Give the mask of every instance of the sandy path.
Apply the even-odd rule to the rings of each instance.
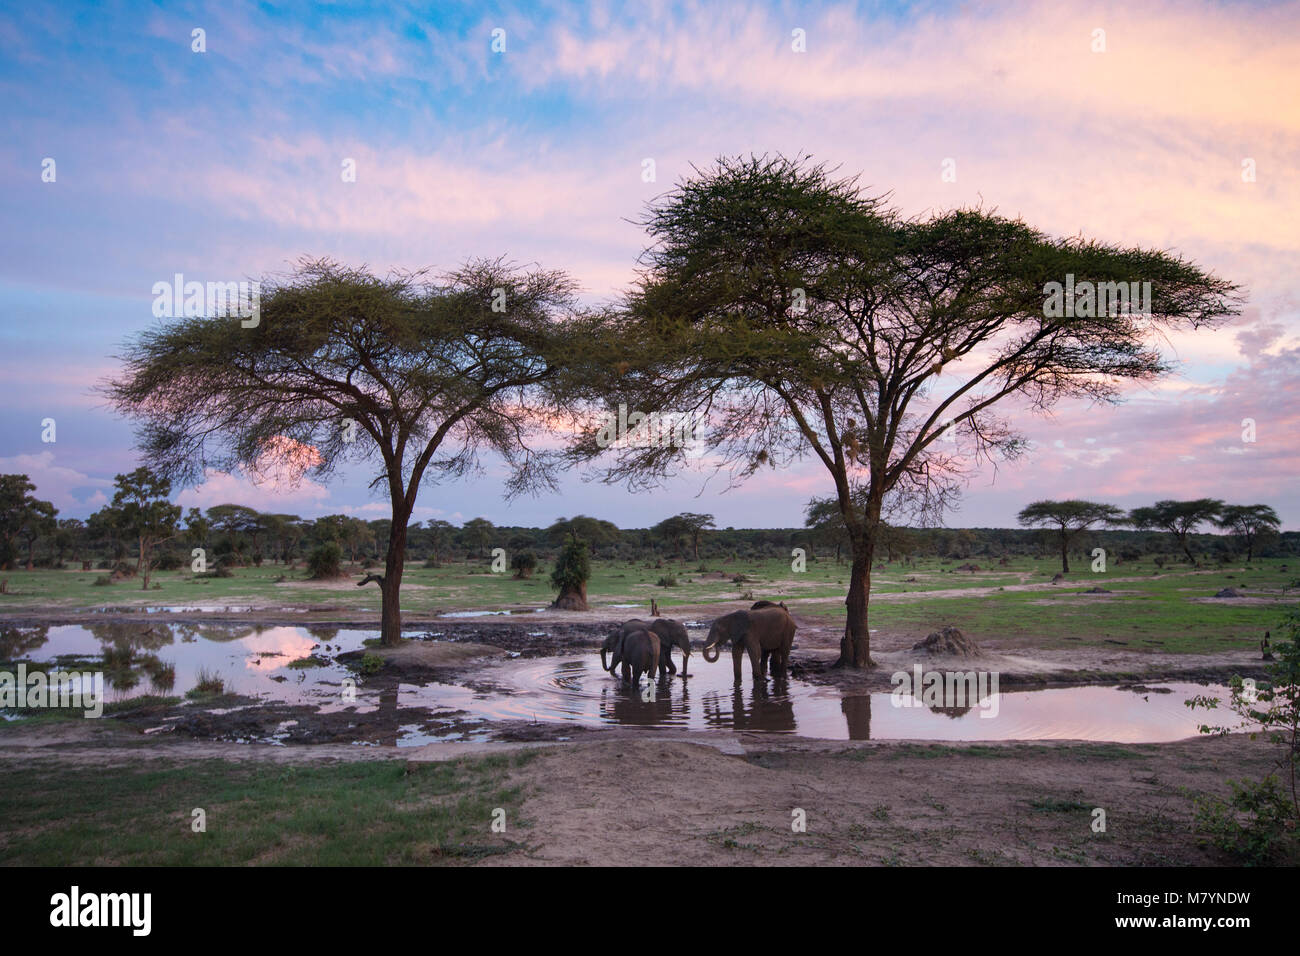
[[[893,744],[838,746],[741,740],[750,753],[731,757],[703,743],[645,740],[594,741],[546,751],[516,774],[528,794],[522,812],[526,826],[514,836],[531,847],[526,853],[486,860],[484,865],[959,865],[963,864],[1066,865],[1210,864],[1220,860],[1191,834],[1192,803],[1178,788],[1221,790],[1223,777],[1263,773],[1270,753],[1264,744],[1238,737],[1117,748],[1040,744],[946,747],[939,752]],[[1106,833],[1092,833],[1093,807],[1106,810]],[[792,832],[793,809],[806,811],[807,833]]]

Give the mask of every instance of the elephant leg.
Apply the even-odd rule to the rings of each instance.
[[[764,677],[768,675],[769,661],[772,656],[773,652],[764,648],[761,653],[761,672]]]
[[[631,665],[629,661],[625,660],[622,663],[622,680],[626,683],[631,681]]]
[[[748,649],[753,675],[753,679],[756,684],[760,682],[765,676],[763,669],[763,663],[758,646],[755,644],[749,644]]]
[[[739,685],[742,681],[742,658],[744,654],[744,649],[743,645],[738,644],[733,647],[734,683]]]
[[[672,660],[671,651],[665,650],[664,655],[664,659],[667,665],[668,674],[676,674],[677,670]]]

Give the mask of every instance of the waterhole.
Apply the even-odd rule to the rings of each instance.
[[[466,673],[462,683],[402,682],[397,689],[395,705],[457,712],[457,734],[477,724],[487,736],[494,721],[518,721],[754,732],[840,739],[987,741],[1065,739],[1138,743],[1170,741],[1197,736],[1198,726],[1212,716],[1184,705],[1192,695],[1227,696],[1224,687],[1166,682],[1134,690],[1106,685],[992,692],[987,686],[971,699],[924,700],[910,694],[873,693],[844,696],[835,689],[793,679],[754,687],[746,660],[742,685],[734,686],[730,656],[712,665],[692,654],[688,679],[679,674],[653,685],[645,678],[634,688],[602,670],[598,651],[544,657],[490,660]],[[311,704],[330,712],[354,707],[360,716],[382,705],[379,685],[336,662],[337,654],[361,648],[374,630],[288,626],[105,621],[90,624],[0,628],[0,662],[21,660],[69,669],[104,670],[108,702],[149,694],[184,695],[203,677],[219,676],[226,691],[270,701]],[[416,744],[447,737],[410,727],[398,743]],[[357,679],[356,701],[344,701],[343,679]],[[383,704],[394,704],[390,682]]]

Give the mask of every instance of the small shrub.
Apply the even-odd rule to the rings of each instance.
[[[365,653],[361,658],[358,666],[360,671],[364,674],[373,674],[384,668],[386,661],[382,656],[369,653]]]
[[[1208,835],[1215,845],[1256,865],[1282,858],[1294,861],[1300,848],[1300,800],[1297,796],[1298,760],[1300,756],[1300,609],[1291,609],[1283,619],[1281,637],[1273,643],[1274,662],[1265,669],[1268,677],[1257,686],[1237,676],[1231,677],[1228,709],[1243,721],[1238,727],[1201,725],[1201,733],[1220,735],[1245,729],[1252,739],[1261,734],[1278,748],[1277,770],[1257,781],[1228,781],[1233,794],[1226,802],[1213,795],[1203,795],[1195,800],[1197,828]],[[1184,702],[1191,708],[1218,709],[1217,697],[1199,695]]]
[[[310,579],[319,580],[335,578],[342,576],[341,564],[342,560],[342,550],[336,543],[328,542],[313,550],[308,560],[307,565]]]
[[[99,575],[94,579],[92,586],[102,587],[105,586],[110,586],[115,583],[109,575]]]
[[[656,583],[658,587],[674,587],[678,586],[678,582],[675,576],[669,575],[665,576],[661,576]]]
[[[286,667],[293,669],[309,669],[326,666],[328,665],[329,661],[314,655],[309,656],[291,661]]]
[[[197,672],[195,685],[186,695],[191,698],[201,696],[224,694],[224,680],[216,673],[201,667]]]
[[[527,579],[531,577],[538,565],[537,555],[531,551],[524,551],[515,554],[510,565],[515,572],[514,577],[518,579]]]

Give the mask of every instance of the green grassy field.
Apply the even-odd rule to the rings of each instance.
[[[436,864],[513,851],[523,839],[517,812],[523,793],[507,783],[510,769],[528,763],[532,752],[409,766],[405,761],[365,761],[302,766],[208,760],[115,765],[107,771],[68,763],[9,761],[0,765],[0,865],[357,865]],[[196,807],[206,813],[206,832],[193,833],[191,823]],[[495,809],[505,810],[505,833],[491,832]]]
[[[1112,565],[1107,573],[1092,573],[1085,562],[1059,585],[1021,591],[1019,585],[1047,585],[1060,566],[1053,558],[1012,560],[1006,567],[982,565],[978,572],[956,570],[962,561],[919,560],[913,565],[891,564],[873,574],[872,628],[920,632],[948,622],[978,636],[1027,645],[1065,647],[1078,643],[1181,652],[1253,647],[1265,630],[1276,626],[1283,607],[1300,599],[1300,568],[1292,570],[1283,559],[1259,559],[1251,565],[1195,570],[1184,564],[1158,569],[1149,561]],[[99,572],[34,570],[6,572],[9,593],[0,594],[0,614],[161,606],[303,608],[322,613],[379,614],[378,588],[353,586],[360,569],[351,569],[351,577],[328,583],[307,580],[305,570],[269,565],[237,569],[230,578],[196,577],[188,571],[158,572],[149,591],[130,580],[95,587]],[[746,602],[761,598],[790,601],[804,620],[831,625],[842,620],[842,602],[849,576],[849,566],[825,559],[808,562],[806,573],[792,573],[788,561],[664,562],[661,568],[647,562],[594,561],[587,594],[594,611],[612,618],[644,613],[653,597],[666,612],[690,618],[692,607]],[[454,611],[545,607],[555,595],[544,569],[527,581],[489,572],[487,561],[408,568],[403,583],[403,609],[409,620]],[[1227,586],[1247,589],[1247,601],[1202,602]],[[1097,585],[1113,592],[1107,596],[1079,593]]]

